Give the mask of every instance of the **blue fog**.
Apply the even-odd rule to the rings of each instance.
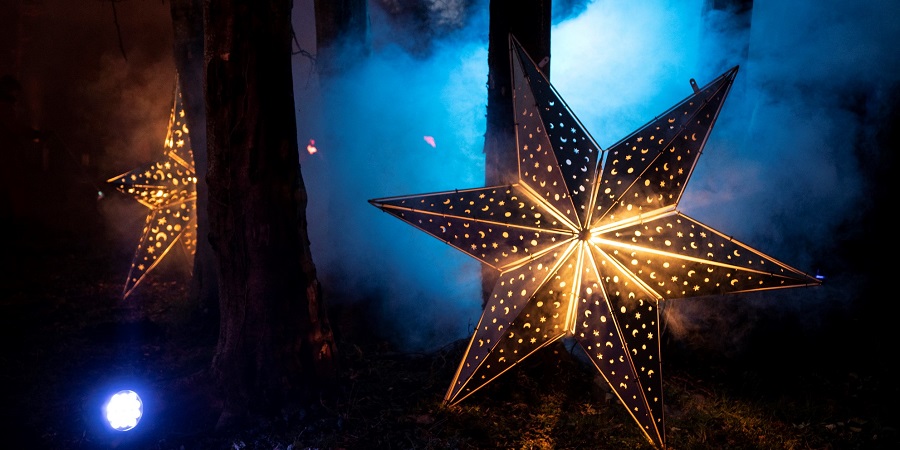
[[[737,80],[678,209],[794,267],[814,275],[835,243],[838,226],[853,221],[867,200],[867,180],[851,153],[873,151],[871,138],[888,107],[886,94],[900,82],[900,54],[891,47],[900,37],[900,3],[891,1],[852,3],[833,1],[753,1],[751,27],[741,27],[732,13],[704,10],[704,1],[581,1],[552,27],[551,82],[603,149],[608,147],[691,93],[690,78],[704,85],[734,65],[741,65]],[[307,59],[297,57],[295,90],[303,176],[309,192],[310,236],[317,266],[328,294],[341,301],[370,302],[372,321],[408,350],[431,349],[468,336],[480,316],[480,268],[478,262],[367,204],[368,199],[483,186],[484,164],[482,150],[487,72],[487,18],[467,16],[466,34],[434,42],[430,57],[411,56],[399,47],[380,46],[353,71],[322,90]],[[853,273],[834,273],[831,286],[777,295],[786,309],[826,304],[852,288]],[[697,311],[674,308],[672,332],[678,333]],[[318,152],[310,156],[303,147],[314,138]],[[424,137],[434,137],[434,148]]]

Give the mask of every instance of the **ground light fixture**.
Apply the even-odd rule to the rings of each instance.
[[[134,391],[125,389],[117,392],[110,397],[103,407],[103,415],[110,427],[117,431],[129,431],[135,428],[140,421],[143,415],[143,402],[140,396]]]

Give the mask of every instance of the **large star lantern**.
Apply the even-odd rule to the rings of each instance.
[[[514,38],[510,39],[518,161],[518,181],[514,184],[411,196],[374,199],[369,202],[501,272],[444,400],[455,405],[530,355],[562,337],[571,336],[577,341],[651,443],[665,448],[660,351],[660,304],[662,300],[820,284],[816,278],[792,268],[681,213],[676,208],[737,73],[736,66],[700,89],[692,80],[693,94],[603,152]]]
[[[195,215],[196,191],[196,178],[187,124],[178,81],[176,80],[173,105],[163,149],[163,154],[160,159],[108,180],[117,190],[130,195],[149,209],[141,237],[133,258],[123,291],[123,298],[127,298],[145,278],[178,243],[187,256],[193,256],[196,249],[196,219]]]

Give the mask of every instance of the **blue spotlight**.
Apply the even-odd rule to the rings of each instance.
[[[121,431],[127,431],[136,427],[141,419],[143,412],[143,403],[139,395],[135,392],[131,390],[121,390],[111,396],[103,409],[104,416],[109,424],[114,430]]]

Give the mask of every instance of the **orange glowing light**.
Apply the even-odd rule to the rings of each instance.
[[[146,277],[178,243],[187,257],[193,257],[196,249],[196,223],[195,210],[197,181],[187,125],[177,78],[173,105],[161,159],[150,163],[108,180],[119,191],[130,195],[150,210],[145,220],[145,225],[131,264],[123,291],[123,298],[127,298]]]
[[[665,300],[822,284],[820,280],[780,262],[676,210],[678,203],[739,69],[734,67],[610,148],[603,151],[515,39],[510,37],[513,97],[519,166],[517,183],[480,188],[369,200],[373,205],[443,241],[499,272],[499,276],[444,400],[456,405],[530,355],[564,337],[575,339],[651,444],[665,449],[665,434],[660,355],[661,308]]]
[[[315,145],[315,141],[314,139],[310,139],[308,144],[307,146],[307,150],[310,155],[317,153],[317,149]]]

